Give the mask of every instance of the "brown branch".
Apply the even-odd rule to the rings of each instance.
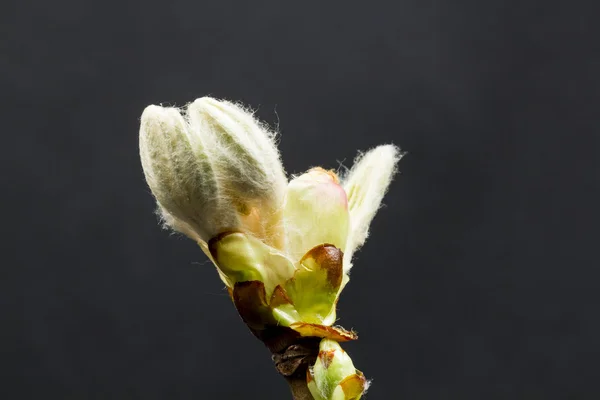
[[[302,337],[297,333],[289,328],[279,327],[269,327],[268,329],[258,332],[254,331],[254,333],[269,349],[272,353],[272,358],[275,364],[277,370],[287,381],[291,391],[294,400],[314,400],[307,386],[307,369],[315,363],[319,350],[319,345],[321,338],[315,337]]]
[[[269,314],[273,311],[268,306],[264,284],[259,281],[247,281],[236,283],[230,294],[238,312],[245,323],[255,336],[265,344],[270,351],[277,370],[286,380],[290,387],[294,400],[314,400],[307,386],[307,369],[316,362],[319,351],[320,337],[312,336],[305,337],[291,328],[279,326],[274,318]]]

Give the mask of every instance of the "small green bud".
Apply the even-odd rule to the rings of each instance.
[[[360,371],[356,370],[351,359],[348,355],[337,342],[329,339],[323,339],[320,344],[318,357],[313,368],[307,372],[307,381],[308,387],[311,393],[316,400],[358,400],[367,388],[368,383]]]

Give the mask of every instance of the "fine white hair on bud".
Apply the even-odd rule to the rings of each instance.
[[[283,240],[281,229],[281,205],[287,185],[287,181],[274,140],[274,134],[256,120],[253,115],[238,105],[225,101],[220,101],[207,97],[203,97],[194,101],[187,109],[187,119],[194,136],[205,146],[200,150],[210,158],[220,191],[220,195],[235,209],[241,220],[245,229],[274,247],[281,248]]]
[[[185,120],[177,109],[152,105],[147,107],[142,114],[140,130],[140,156],[146,180],[157,201],[160,213],[166,225],[196,240],[206,241],[218,233],[219,228],[226,226],[232,228],[238,225],[237,216],[225,208],[218,209],[217,184],[210,160],[204,155],[199,156],[193,152],[191,142],[192,136]]]
[[[222,232],[237,230],[248,232],[277,247],[283,240],[281,230],[281,205],[287,182],[274,141],[274,135],[254,119],[253,115],[236,104],[204,97],[189,105],[184,117],[177,109],[157,106],[148,106],[142,115],[140,130],[140,155],[147,182],[159,205],[159,212],[165,224],[199,242],[205,242]]]
[[[346,273],[351,267],[351,259],[353,254],[365,241],[369,234],[369,226],[376,213],[396,171],[396,166],[402,155],[398,147],[391,145],[381,145],[357,157],[352,168],[343,180],[343,186],[348,196],[348,204],[351,226],[344,258],[344,269]]]

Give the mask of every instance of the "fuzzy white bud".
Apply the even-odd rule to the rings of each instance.
[[[348,196],[348,206],[350,214],[351,228],[344,259],[344,269],[348,270],[351,266],[351,257],[358,248],[363,245],[369,234],[369,227],[378,209],[396,170],[396,165],[402,156],[398,148],[393,145],[381,145],[358,157],[354,165],[343,181],[343,186]]]
[[[161,214],[166,224],[196,240],[206,241],[224,227],[233,228],[239,224],[235,213],[225,208],[219,209],[219,202],[215,195],[218,189],[217,184],[210,160],[205,156],[199,157],[192,151],[191,140],[192,135],[186,122],[177,109],[151,105],[146,108],[141,116],[140,137],[140,155],[147,182],[158,203]]]
[[[205,242],[222,232],[239,230],[250,233],[277,247],[282,243],[280,208],[287,182],[273,139],[273,135],[254,119],[251,113],[234,104],[205,97],[197,100],[188,107],[185,120],[177,109],[154,106],[147,107],[142,116],[140,131],[140,154],[146,179],[157,201],[165,223],[174,229],[200,242]]]

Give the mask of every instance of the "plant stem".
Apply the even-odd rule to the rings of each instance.
[[[288,382],[294,400],[315,400],[307,387],[307,369],[314,364],[318,355],[321,338],[315,337],[301,337],[295,332],[288,328],[278,327],[271,327],[268,329],[260,332],[252,331],[270,350],[277,370]]]
[[[314,399],[307,386],[306,377],[306,369],[302,374],[294,374],[294,376],[286,377],[286,379],[290,387],[294,400],[314,400]]]

